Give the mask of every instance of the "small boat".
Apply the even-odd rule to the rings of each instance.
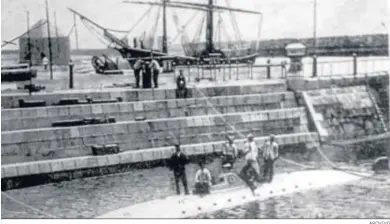
[[[308,170],[299,172],[284,173],[275,175],[272,182],[260,185],[253,193],[235,173],[220,174],[220,182],[211,188],[211,194],[201,197],[197,195],[179,196],[171,196],[163,199],[159,199],[137,204],[107,213],[96,218],[184,218],[193,217],[203,213],[208,213],[237,206],[256,201],[262,201],[271,198],[295,193],[324,188],[330,186],[339,185],[358,180],[366,176],[361,174],[357,175],[341,171],[333,170]]]

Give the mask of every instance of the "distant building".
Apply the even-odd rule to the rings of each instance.
[[[39,20],[35,25],[31,27],[29,37],[30,35],[31,55],[32,65],[42,65],[42,61],[43,55],[49,58],[49,40],[48,36],[47,23],[45,23],[45,20]],[[52,61],[53,65],[68,65],[70,58],[70,42],[69,37],[61,33],[59,29],[51,25],[50,29],[52,56]],[[29,58],[28,39],[28,35],[26,34],[19,38],[19,61],[22,63],[28,63]]]

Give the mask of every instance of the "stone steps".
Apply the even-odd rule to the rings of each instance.
[[[116,121],[128,121],[135,120],[138,116],[146,119],[165,118],[206,115],[216,114],[214,107],[220,113],[252,112],[255,111],[296,107],[294,94],[290,92],[281,92],[279,93],[253,94],[248,95],[220,96],[208,98],[176,99],[154,101],[132,102],[101,104],[93,104],[66,106],[56,106],[15,109],[2,109],[2,115],[1,130],[5,131],[40,128],[51,127],[53,122],[64,120],[81,119],[88,117],[99,117],[108,116],[115,117]]]
[[[1,104],[2,108],[19,108],[19,100],[42,100],[46,102],[46,105],[53,105],[58,103],[62,98],[75,98],[80,100],[84,100],[88,97],[94,100],[105,100],[121,98],[124,102],[147,101],[154,100],[175,99],[176,97],[174,88],[168,89],[156,89],[152,90],[140,89],[125,89],[104,89],[82,90],[74,90],[55,92],[45,92],[35,93],[31,96],[25,93],[15,94],[2,94],[1,99]],[[282,80],[266,80],[262,83],[240,84],[235,85],[231,84],[227,84],[218,86],[209,86],[197,87],[197,90],[189,87],[189,97],[194,98],[220,96],[255,94],[279,92],[286,91],[286,83]]]
[[[211,115],[142,121],[120,122],[113,124],[96,125],[65,128],[51,128],[2,132],[2,163],[4,164],[34,159],[38,160],[49,157],[54,159],[87,155],[92,153],[89,145],[98,144],[104,144],[121,143],[121,150],[125,151],[130,150],[135,150],[169,144],[173,144],[171,136],[184,136],[180,140],[182,144],[190,144],[194,142],[194,136],[198,135],[200,136],[209,135],[209,137],[203,137],[195,142],[204,141],[215,141],[211,136],[217,137],[215,133],[222,133],[229,130],[231,125],[240,130],[256,130],[259,135],[266,135],[276,133],[283,133],[300,132],[302,128],[307,126],[307,121],[304,108],[293,108],[289,109],[284,109],[243,113],[236,113],[220,115]],[[160,139],[153,143],[149,139]]]
[[[121,164],[125,164],[145,162],[166,159],[170,157],[174,150],[174,147],[164,147],[162,148],[156,148],[133,151],[128,151],[117,154],[101,156],[85,156],[62,159],[46,160],[9,164],[1,166],[1,171],[2,179],[7,178],[11,178],[50,173],[54,173],[95,168],[109,166],[113,166]],[[198,155],[215,153],[220,152],[225,141],[220,141],[218,142],[213,142],[198,144],[184,145],[181,147],[183,152],[188,155]],[[276,136],[276,141],[281,145],[290,145],[302,143],[312,143],[313,141],[318,142],[319,138],[317,133],[297,133],[293,134],[281,135]],[[260,146],[263,144],[268,137],[260,137],[255,139],[256,144]],[[240,139],[235,141],[239,149],[244,148],[244,139]]]

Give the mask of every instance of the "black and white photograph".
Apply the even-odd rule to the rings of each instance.
[[[288,221],[343,221],[359,220],[369,224],[390,224],[390,62],[389,51],[390,1],[386,0],[1,0],[1,219],[10,221],[18,219],[33,220],[91,219],[111,222],[145,220],[155,221],[184,219],[197,220],[253,220],[257,222]]]

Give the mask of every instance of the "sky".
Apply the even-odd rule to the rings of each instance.
[[[257,39],[260,18],[262,19],[260,39],[291,38],[313,37],[313,0],[229,0],[231,6],[263,12],[262,17],[251,15],[235,14],[242,39]],[[389,13],[388,0],[317,0],[317,36],[352,35],[379,33],[388,33]],[[51,22],[55,22],[52,14],[56,13],[59,32],[67,36],[73,24],[73,15],[66,9],[69,7],[74,9],[103,26],[112,29],[129,30],[149,7],[123,3],[122,0],[48,0],[50,11]],[[45,0],[1,0],[1,40],[9,40],[25,32],[27,28],[26,11],[30,11],[30,24],[32,25],[39,20],[46,17],[45,10]],[[79,48],[101,48],[106,46],[78,20]],[[144,31],[147,24],[156,19],[158,9],[154,8],[148,20],[141,22],[134,30],[131,36],[139,35]],[[177,28],[172,19],[172,11],[168,10],[168,35],[173,39],[177,34]],[[183,24],[196,13],[194,11],[175,9],[180,21]],[[193,22],[188,27],[189,36],[193,35],[203,16],[202,12],[198,13]],[[228,29],[228,36],[234,37],[233,29],[231,29],[231,16],[227,13],[222,16]],[[75,35],[71,34],[71,47],[75,48]],[[217,4],[226,6],[226,0],[215,0]],[[205,4],[206,0],[180,0],[201,3]],[[11,49],[16,47],[11,45],[3,49]],[[123,37],[124,34],[117,33],[117,37]],[[159,32],[162,26],[157,26]],[[178,38],[175,43],[180,43]]]

